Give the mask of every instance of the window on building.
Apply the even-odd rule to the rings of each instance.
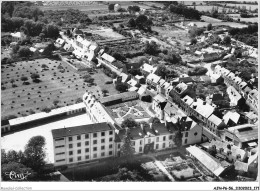
[[[142,147],[139,147],[139,152],[142,152]]]
[[[166,136],[163,136],[163,141],[166,141]]]
[[[69,144],[69,148],[73,148],[73,144]]]
[[[197,136],[198,133],[196,132],[195,131],[194,136]]]
[[[159,142],[159,137],[157,137],[156,140],[156,142]]]
[[[97,137],[97,133],[95,133],[94,132],[93,137]]]
[[[81,161],[81,156],[79,156],[78,159],[78,161]]]
[[[97,151],[97,147],[93,147],[93,151]]]
[[[81,136],[79,134],[77,137],[77,140],[81,140]]]
[[[185,137],[188,137],[188,132],[185,132]]]
[[[80,149],[76,151],[78,152],[76,153],[81,154],[81,150]]]
[[[69,155],[73,155],[73,151],[69,151]]]
[[[101,132],[101,136],[105,136],[105,132]]]
[[[172,140],[173,138],[173,136],[171,135],[169,135],[169,140]]]
[[[66,160],[64,159],[59,159],[61,160],[56,160],[56,162],[61,162]]]
[[[165,143],[163,143],[162,148],[165,148]]]
[[[89,134],[85,134],[85,139],[89,139]]]
[[[109,138],[109,142],[112,142],[113,140],[113,138]]]
[[[142,145],[142,140],[140,140],[140,145]]]
[[[187,144],[187,139],[185,139],[185,144]]]
[[[151,143],[151,139],[149,137],[148,142],[148,144]]]
[[[93,158],[97,158],[97,154],[93,154]]]
[[[110,157],[113,153],[112,151],[109,151],[109,152]]]
[[[71,137],[69,137],[69,141],[72,141],[74,139]]]
[[[89,159],[89,155],[87,155],[86,154],[85,159]]]
[[[101,150],[104,150],[105,148],[105,146],[101,146]]]
[[[58,145],[60,146],[55,146],[55,148],[61,148],[66,146],[63,145]]]
[[[61,141],[65,139],[63,138],[57,138],[59,139],[55,139],[55,141]]]
[[[73,162],[73,158],[69,158],[69,162]]]
[[[81,147],[81,143],[77,143],[77,147]]]
[[[131,141],[132,146],[135,146],[135,141]]]
[[[93,140],[93,144],[97,144],[97,140]]]
[[[102,157],[105,156],[105,152],[102,152],[101,155]]]
[[[159,149],[159,144],[156,144],[156,149]]]
[[[109,135],[113,135],[113,131],[109,131]]]
[[[89,145],[89,141],[85,141],[85,146],[88,146]]]
[[[56,153],[56,155],[62,155],[66,153],[64,152],[59,152],[61,153]]]
[[[101,139],[101,143],[105,143],[105,139]]]
[[[109,149],[113,148],[113,145],[111,143],[109,146]]]
[[[120,149],[121,145],[119,143],[118,145],[118,149]]]
[[[87,154],[89,152],[89,148],[86,148],[85,151]]]
[[[182,138],[184,134],[185,133],[181,133]]]

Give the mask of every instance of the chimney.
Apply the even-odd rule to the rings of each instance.
[[[206,105],[206,101],[203,101],[203,105]]]
[[[152,123],[149,123],[150,127],[151,130],[152,128]]]

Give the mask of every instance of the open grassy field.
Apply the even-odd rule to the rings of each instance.
[[[227,26],[237,28],[243,28],[248,26],[245,24],[238,23],[232,22],[215,22],[217,23],[212,23],[212,26],[220,26],[224,25],[222,26]],[[206,22],[201,22],[197,21],[199,22],[192,22],[194,23],[199,27],[208,27],[206,26],[210,23]]]
[[[80,77],[80,75],[71,70],[68,65],[60,61],[45,59],[40,59],[33,61],[28,61],[19,62],[12,66],[8,65],[3,67],[1,73],[2,86],[7,87],[2,92],[1,98],[2,108],[1,107],[2,116],[13,114],[18,116],[30,114],[30,108],[35,112],[40,112],[41,109],[45,107],[51,107],[54,100],[59,100],[59,106],[65,106],[76,102],[77,98],[81,98],[84,93],[87,89],[94,91],[97,95],[101,88],[107,88],[111,94],[116,92],[112,84],[103,84],[107,81],[111,79],[101,72],[93,76],[97,85],[97,86],[88,87],[86,83]],[[30,78],[31,73],[39,73],[41,82],[37,83],[33,82]],[[28,84],[27,86],[19,79],[23,76],[29,77]],[[46,64],[49,68],[47,71],[42,71],[41,64]],[[61,73],[58,67],[61,63],[66,72]],[[14,79],[17,87],[13,88],[12,86],[11,79]],[[101,91],[100,94],[102,96]]]
[[[240,21],[250,22],[254,23],[252,22],[258,22],[258,17],[254,17],[250,18],[240,18]]]

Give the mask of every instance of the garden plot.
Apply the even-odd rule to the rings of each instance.
[[[82,96],[87,89],[96,92],[101,91],[101,87],[95,86],[90,87],[82,80],[80,75],[70,70],[70,67],[64,64],[60,61],[45,59],[41,59],[33,61],[28,61],[19,62],[15,64],[2,66],[1,76],[2,84],[2,102],[2,117],[9,115],[23,116],[31,114],[35,112],[39,112],[46,107],[55,107],[53,103],[55,100],[59,101],[58,106],[67,106],[76,103],[77,99],[82,97]],[[100,72],[96,75],[92,77],[96,80],[96,84],[111,90],[110,93],[118,93],[114,89],[113,85],[109,84],[104,85],[105,81],[101,80],[112,80]],[[32,81],[30,77],[33,72],[40,75],[40,82],[37,83]],[[28,77],[28,81],[24,84],[21,80],[22,76]],[[42,66],[43,64],[47,65],[48,69],[43,70]],[[58,69],[60,64],[63,68],[62,70]],[[12,84],[14,84],[18,87],[13,87]]]
[[[108,39],[122,39],[126,38],[122,35],[118,33],[113,31],[111,28],[107,28],[101,27],[101,28],[97,30],[93,30],[87,31],[92,33],[95,34],[100,35],[100,36],[105,38]]]
[[[175,180],[179,180],[181,181],[192,178],[197,178],[201,176],[201,174],[196,168],[193,163],[189,160],[185,160],[178,156],[176,157],[170,157],[165,159],[167,160],[162,161],[162,163],[169,173],[173,176]]]
[[[110,109],[110,111],[113,117],[115,117],[118,122],[123,121],[123,120],[128,118],[137,119],[141,119],[150,118],[150,116],[144,109],[140,104],[140,103],[136,101],[131,101],[133,102],[128,102],[116,105],[109,107]]]

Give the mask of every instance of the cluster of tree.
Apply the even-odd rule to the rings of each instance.
[[[167,78],[167,79],[171,78],[175,78],[179,76],[177,72],[171,69],[166,68],[166,66],[162,64],[160,65],[159,65],[155,73],[157,75],[163,78],[163,79]]]
[[[41,136],[35,136],[30,139],[25,147],[25,148],[24,152],[21,151],[17,152],[13,150],[9,151],[6,154],[5,150],[1,149],[1,167],[2,177],[4,180],[13,181],[5,174],[7,173],[11,173],[9,172],[14,171],[17,173],[32,173],[28,176],[27,180],[37,180],[44,175],[45,157],[46,156],[44,146],[45,148],[45,138]]]
[[[103,67],[103,72],[108,76],[114,79],[115,77],[116,79],[117,74],[110,69],[106,67]]]
[[[127,11],[130,13],[135,13],[140,11],[141,10],[139,6],[133,5],[135,6],[128,6]]]
[[[191,38],[194,38],[201,35],[205,30],[204,28],[193,28],[188,31],[188,32]]]
[[[43,15],[43,10],[42,12],[39,8],[35,7],[33,3],[28,1],[6,1],[2,3],[1,10],[1,14],[6,16],[9,17],[19,17],[32,19],[34,18],[37,22],[38,17],[42,15]]]
[[[143,52],[147,54],[156,56],[157,55],[161,52],[159,45],[154,41],[146,41],[144,45]]]
[[[229,34],[234,38],[237,40],[238,40],[256,48],[258,47],[258,24],[251,24],[253,25],[248,25],[248,27],[242,28],[230,28],[229,30]]]
[[[136,127],[140,127],[140,123],[136,122],[135,120],[131,118],[128,118],[124,120],[121,125],[122,128],[131,128],[129,129]]]
[[[181,4],[176,5],[172,4],[171,6],[170,4],[170,12],[177,14],[182,15],[186,18],[200,20],[201,16],[201,13],[199,11]]]
[[[135,16],[131,15],[124,13],[126,14],[114,15],[110,15],[110,14],[102,16],[98,16],[97,19],[100,20],[115,20],[119,18],[121,19],[130,18],[128,17],[133,17]]]
[[[121,93],[126,92],[127,92],[128,88],[127,84],[125,83],[118,83],[119,84],[116,84],[115,88],[117,88],[115,89]]]
[[[94,78],[93,78],[88,74],[87,74],[82,77],[84,81],[85,82],[89,83],[93,83],[94,82]]]
[[[44,17],[40,17],[39,20],[41,20],[43,22],[50,23],[52,22],[60,26],[69,26],[73,24],[79,24],[77,23],[84,24],[88,24],[92,22],[88,15],[83,12],[76,9],[70,9],[66,10],[58,10],[52,11],[54,10],[49,10],[44,12]]]
[[[250,63],[246,62],[243,62],[238,65],[234,63],[222,63],[221,66],[224,67],[234,73],[238,71],[239,73],[240,71],[239,77],[240,77],[246,81],[250,80],[251,78],[252,73],[256,73],[257,72],[257,68],[255,66],[251,66]]]
[[[120,34],[126,37],[130,37],[131,39],[133,37],[131,32],[124,30],[124,26],[121,24],[120,26],[116,28],[114,27],[113,26],[113,30],[118,32]]]
[[[168,52],[164,52],[167,54],[163,54],[162,57],[164,60],[165,61],[169,64],[172,65],[176,65],[181,63],[182,61],[182,60],[181,56],[177,53],[173,51],[166,51]]]
[[[142,30],[151,32],[151,27],[153,24],[152,20],[151,19],[147,19],[149,18],[145,15],[140,15],[135,19],[133,18],[129,19],[128,23],[127,21],[127,26],[130,27],[134,27],[132,28],[136,27]]]
[[[46,24],[42,22],[38,21],[36,22],[32,20],[30,20],[26,18],[16,17],[10,18],[2,17],[2,24],[1,22],[2,29],[1,27],[2,32],[8,32],[21,31],[25,33],[26,35],[34,37],[34,36],[38,36],[42,38],[57,38],[59,35],[59,29],[56,25],[50,24]],[[7,40],[6,37],[4,42],[7,43],[8,38]]]
[[[191,76],[196,76],[203,75],[207,73],[208,69],[203,67],[196,67],[192,70],[188,71],[188,75]]]

